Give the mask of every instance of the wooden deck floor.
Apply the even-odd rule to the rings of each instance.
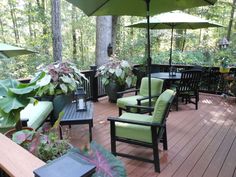
[[[227,102],[219,96],[202,94],[200,96],[200,101],[199,110],[195,110],[193,104],[181,105],[179,112],[172,111],[169,116],[167,125],[168,141],[169,151],[162,151],[160,148],[161,166],[161,173],[155,173],[154,170],[153,164],[119,157],[125,165],[129,177],[150,177],[154,176],[163,177],[167,177],[171,176],[178,177],[183,177],[187,176],[192,177],[236,177],[236,104],[232,102]],[[94,118],[93,139],[97,142],[103,145],[106,149],[110,150],[110,126],[107,120],[107,116],[114,116],[118,115],[118,111],[116,105],[108,102],[106,98],[104,98],[95,103]],[[80,146],[87,142],[89,138],[88,131],[88,127],[85,125],[74,125],[69,132],[72,144],[76,146]],[[152,152],[148,149],[135,146],[134,145],[118,144],[118,150],[145,156],[151,156]]]

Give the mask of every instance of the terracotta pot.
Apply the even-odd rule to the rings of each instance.
[[[11,139],[12,139],[12,135],[16,132],[20,130],[16,130],[14,127],[13,129],[11,129],[4,133],[4,135]],[[22,127],[22,130],[29,130],[33,131],[33,129],[29,127]]]

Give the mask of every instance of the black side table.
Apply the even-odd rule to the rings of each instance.
[[[86,102],[87,106],[87,110],[85,111],[76,111],[76,103],[71,103],[65,106],[64,110],[63,108],[64,114],[64,115],[61,120],[60,123],[61,126],[65,125],[82,124],[88,124],[89,126],[89,133],[90,141],[92,141],[92,136],[93,118],[93,104],[91,101],[87,101],[89,102]],[[62,140],[62,131],[60,127],[60,136]]]

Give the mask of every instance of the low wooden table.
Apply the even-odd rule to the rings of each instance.
[[[93,104],[91,101],[87,101],[89,102],[86,102],[87,106],[87,110],[85,111],[76,111],[76,103],[72,103],[67,105],[66,106],[63,110],[64,111],[64,115],[61,120],[60,123],[61,127],[63,125],[83,124],[88,124],[89,126],[89,133],[90,141],[92,141],[92,136],[93,118]],[[60,127],[60,136],[62,139],[62,131]]]
[[[33,171],[38,168],[46,164],[44,162],[20,146],[2,134],[0,132],[0,168],[10,176],[15,177],[34,177]]]

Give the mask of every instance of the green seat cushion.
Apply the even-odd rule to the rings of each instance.
[[[116,122],[115,124],[116,128],[116,136],[126,138],[132,139],[145,142],[151,143],[151,128],[148,126],[135,125],[133,124]],[[128,113],[124,113],[118,118],[124,119],[141,121],[150,122],[152,122],[153,119],[152,116],[144,114]]]
[[[39,128],[45,120],[49,115],[53,109],[53,105],[52,102],[48,101],[39,101],[38,104],[34,105],[31,103],[26,106],[20,113],[21,119],[29,119],[27,123],[27,126],[32,128],[35,129]]]

